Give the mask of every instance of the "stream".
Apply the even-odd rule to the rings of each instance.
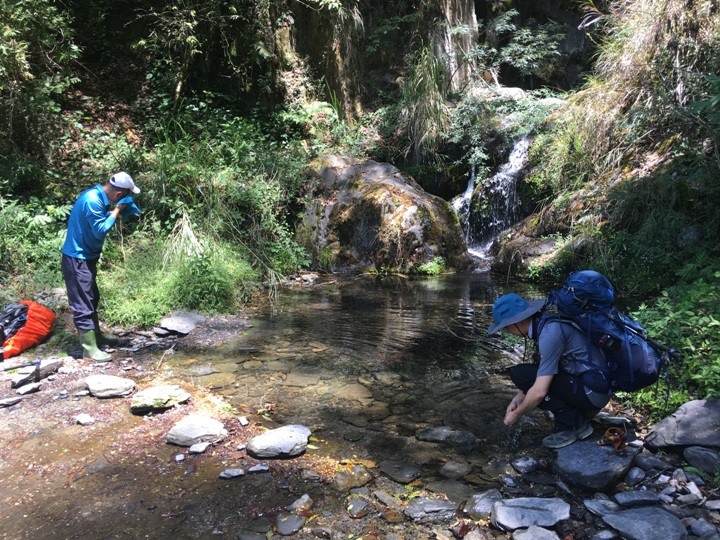
[[[510,288],[497,284],[487,272],[412,279],[392,277],[321,278],[316,284],[281,289],[273,303],[250,309],[243,325],[234,317],[213,317],[177,342],[172,354],[160,350],[139,352],[108,367],[119,375],[132,377],[142,388],[158,380],[183,383],[197,389],[190,404],[158,415],[136,416],[128,412],[127,401],[74,396],[86,375],[105,368],[79,364],[44,384],[46,389],[13,408],[0,410],[3,416],[2,441],[7,456],[0,463],[0,516],[3,522],[1,538],[209,538],[219,535],[237,539],[242,531],[267,528],[267,521],[306,492],[318,503],[316,524],[355,538],[369,530],[401,531],[405,538],[424,538],[428,532],[409,522],[391,524],[378,517],[350,520],[344,507],[344,498],[331,485],[342,463],[377,464],[397,460],[421,467],[423,483],[440,478],[439,469],[449,461],[467,463],[472,467],[468,489],[479,491],[496,485],[497,475],[483,472],[494,459],[516,455],[538,443],[534,425],[506,428],[502,423],[503,412],[514,392],[504,371],[523,354],[522,343],[513,345],[486,334],[492,301]],[[314,432],[306,455],[291,460],[269,460],[270,471],[229,481],[217,477],[227,467],[250,467],[253,463],[242,449],[250,431],[302,423]],[[225,409],[229,437],[202,456],[188,456],[185,449],[163,443],[170,425],[191,412],[212,414]],[[478,442],[470,446],[442,445],[417,439],[418,430],[445,426],[471,434]],[[93,426],[82,427],[72,420],[77,413],[90,413],[96,420]],[[389,486],[381,474],[374,481],[374,489],[403,490],[399,484]],[[238,421],[243,414],[251,425],[244,429]],[[315,538],[309,530],[295,537]],[[214,409],[205,405],[214,399],[219,403]]]

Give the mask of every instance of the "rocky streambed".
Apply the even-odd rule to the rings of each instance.
[[[596,434],[590,439],[553,452],[537,446],[550,421],[541,412],[525,420],[518,430],[487,420],[493,412],[500,418],[511,390],[487,372],[488,384],[476,396],[469,387],[459,387],[453,401],[425,386],[441,414],[431,414],[420,399],[409,400],[417,382],[384,371],[323,376],[315,372],[288,368],[297,358],[327,345],[285,342],[287,335],[279,335],[281,352],[264,357],[259,347],[236,337],[253,326],[243,317],[192,320],[189,329],[129,335],[113,353],[113,363],[99,365],[54,353],[46,348],[36,351],[40,364],[5,373],[0,381],[0,513],[3,538],[210,538],[215,536],[253,540],[267,538],[441,539],[465,538],[718,538],[720,499],[713,479],[718,467],[720,407],[715,401],[692,402],[648,432],[640,419],[628,411],[607,409],[593,421]],[[240,351],[231,380],[223,363],[208,368],[200,351],[208,347]],[[467,420],[468,394],[476,401],[487,394],[485,428]],[[624,445],[597,444],[610,428],[627,433]],[[312,410],[298,406],[305,400],[313,404]]]

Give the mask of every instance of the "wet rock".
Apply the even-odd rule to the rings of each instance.
[[[660,540],[679,539],[686,536],[686,530],[680,520],[665,510],[653,507],[647,507],[627,510],[603,516],[603,521],[617,531],[624,537],[630,540]]]
[[[134,381],[130,379],[109,375],[92,375],[86,378],[85,382],[91,395],[100,398],[105,398],[124,397],[130,394],[134,390],[136,385]]]
[[[309,510],[313,507],[314,503],[311,497],[307,494],[303,494],[302,496],[287,507],[287,510],[291,512],[300,513],[305,512]]]
[[[175,424],[167,435],[167,442],[176,445],[189,447],[200,442],[215,442],[227,436],[227,432],[223,426],[222,422],[202,415],[193,414],[187,416]]]
[[[693,533],[697,536],[702,537],[707,537],[718,534],[718,528],[714,525],[704,518],[700,518],[691,524],[690,528]]]
[[[412,500],[404,510],[405,515],[410,519],[419,523],[440,523],[452,521],[455,517],[457,505],[447,501],[425,497],[417,497]]]
[[[39,383],[34,383],[26,384],[18,388],[16,392],[21,395],[25,395],[39,391],[41,387],[41,383],[37,382]]]
[[[199,442],[201,443],[197,443],[190,446],[188,452],[191,454],[201,454],[205,452],[211,445],[211,443],[209,442]]]
[[[511,464],[507,461],[503,460],[493,460],[482,467],[483,472],[492,478],[498,478],[504,475],[512,475],[516,474],[514,469]]]
[[[445,495],[448,500],[457,504],[462,504],[469,500],[473,495],[473,488],[470,486],[459,481],[450,479],[447,479],[428,483],[425,487],[427,490],[432,492]]]
[[[683,456],[690,465],[709,474],[714,475],[719,468],[720,470],[720,457],[717,452],[706,448],[695,446],[684,449]]]
[[[589,540],[613,540],[619,537],[618,536],[617,533],[611,530],[607,529],[603,529],[596,532]]]
[[[441,427],[427,428],[418,430],[416,434],[416,439],[423,441],[465,446],[473,446],[478,442],[473,434],[469,432],[460,430],[456,430],[448,426],[439,426]]]
[[[379,490],[373,493],[373,497],[384,505],[396,509],[400,509],[401,506],[398,500],[385,490]]]
[[[308,518],[294,514],[288,513],[282,513],[277,517],[276,524],[276,529],[279,534],[285,536],[293,535],[302,529]]]
[[[247,452],[255,457],[262,458],[292,457],[302,454],[306,449],[309,437],[312,433],[306,426],[297,425],[289,425],[270,430],[258,436],[252,438],[247,444]]]
[[[372,509],[372,506],[369,500],[364,497],[356,495],[348,497],[346,504],[346,510],[349,516],[354,519],[362,518],[370,513]]]
[[[11,387],[16,388],[32,382],[37,382],[41,379],[45,378],[58,371],[64,362],[64,359],[55,357],[41,360],[38,365],[28,366],[21,368],[11,376]]]
[[[342,396],[344,399],[361,401],[362,402],[366,402],[371,401],[373,397],[371,391],[363,385],[359,383],[355,383],[353,384],[349,384],[344,386],[338,390],[338,395]]]
[[[635,461],[636,466],[647,472],[653,469],[659,470],[659,471],[671,469],[673,465],[649,452],[643,452],[638,454]]]
[[[265,463],[259,463],[249,468],[248,471],[250,473],[255,473],[268,472],[270,469],[269,465]]]
[[[647,490],[640,490],[636,491],[626,491],[617,493],[614,497],[615,501],[622,506],[631,508],[635,507],[651,505],[659,503],[659,499],[658,494],[653,491]]]
[[[177,385],[161,385],[148,388],[138,392],[132,397],[130,408],[131,412],[135,414],[140,414],[155,410],[163,410],[188,401],[191,397],[189,393]]]
[[[559,540],[558,535],[554,532],[534,525],[526,529],[518,530],[514,531],[512,538],[514,540]]]
[[[626,448],[625,455],[617,455],[612,447],[597,445],[595,441],[585,440],[557,450],[557,457],[555,463],[555,468],[558,473],[566,482],[598,491],[604,491],[620,481],[625,475],[631,466],[636,450]]]
[[[494,503],[497,501],[502,500],[502,495],[498,489],[491,489],[487,491],[473,495],[464,506],[464,512],[474,519],[485,519],[491,516]]]
[[[336,474],[333,483],[336,489],[343,492],[349,491],[351,489],[363,486],[372,480],[372,475],[367,468],[362,465],[356,464],[348,471],[341,471]]]
[[[23,400],[22,396],[13,396],[15,397],[11,397],[0,399],[0,408],[10,407],[18,403]]]
[[[601,517],[610,513],[619,511],[620,507],[619,505],[611,500],[605,494],[596,494],[593,499],[586,499],[583,503],[586,509],[595,515]]]
[[[220,473],[219,477],[223,479],[230,479],[245,475],[245,470],[238,468],[229,468]]]
[[[389,460],[380,463],[378,468],[381,472],[397,482],[403,484],[408,484],[420,476],[421,472],[416,466],[398,461]]]
[[[625,481],[628,485],[633,486],[637,485],[644,480],[646,476],[645,471],[638,467],[632,467],[628,472],[626,476]]]
[[[555,498],[518,498],[514,499],[496,501],[493,506],[492,517],[492,522],[495,526],[504,530],[512,530],[529,527],[535,525],[551,527],[561,520],[568,519],[570,515],[570,505],[561,499]]]
[[[698,446],[716,448],[720,448],[720,432],[717,428],[720,423],[720,399],[708,399],[706,400],[695,400],[684,404],[674,413],[651,428],[645,439],[646,444],[653,449],[677,446]]]
[[[458,479],[464,477],[472,471],[472,467],[470,464],[451,461],[447,461],[439,471],[441,475],[447,478],[452,479]]]
[[[164,317],[158,327],[174,334],[187,335],[195,328],[197,324],[201,324],[205,322],[206,318],[202,315],[181,311],[173,311],[169,317]]]
[[[535,458],[526,456],[521,456],[512,460],[511,464],[514,469],[521,474],[525,474],[531,472],[535,470],[539,467],[539,462]]]
[[[91,425],[95,423],[95,419],[91,416],[89,414],[83,413],[78,415],[74,418],[76,423],[81,425],[83,426],[87,426]]]

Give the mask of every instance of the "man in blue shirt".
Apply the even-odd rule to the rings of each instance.
[[[109,362],[112,356],[98,348],[98,345],[109,344],[117,340],[101,335],[97,311],[99,300],[99,293],[96,281],[98,261],[102,251],[105,237],[127,205],[118,203],[121,199],[140,192],[131,176],[124,172],[117,172],[104,185],[98,184],[82,192],[73,206],[69,219],[66,239],[62,248],[62,270],[66,285],[69,305],[73,313],[73,320],[80,336],[85,356],[97,362]],[[111,204],[115,204],[114,208],[110,211]]]
[[[605,355],[594,345],[589,343],[585,335],[574,326],[551,316],[541,322],[545,300],[527,301],[517,294],[512,293],[500,297],[492,307],[493,324],[487,329],[490,334],[503,330],[513,335],[531,339],[536,343],[537,362],[532,364],[519,364],[510,369],[510,376],[518,391],[506,409],[504,423],[510,425],[516,423],[520,417],[536,407],[553,412],[555,431],[543,439],[543,446],[550,448],[560,448],[590,436],[593,431],[588,421],[610,400],[610,392],[599,392],[588,388],[585,384],[596,371],[593,366],[605,368]],[[598,389],[597,379],[590,385]]]

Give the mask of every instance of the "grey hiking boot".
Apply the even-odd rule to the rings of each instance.
[[[588,422],[584,422],[578,429],[566,429],[552,433],[543,439],[542,444],[544,447],[552,449],[558,449],[569,445],[579,440],[587,439],[593,432],[593,428]]]

